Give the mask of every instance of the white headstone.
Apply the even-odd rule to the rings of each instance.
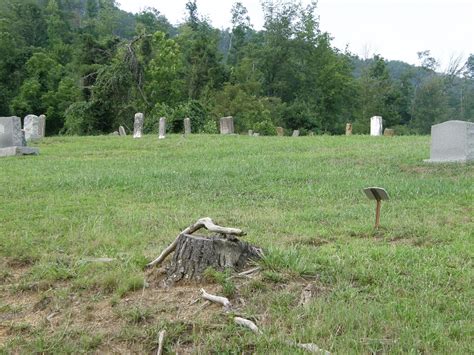
[[[41,137],[45,137],[46,118],[46,116],[42,114],[42,115],[39,116],[40,125],[40,129],[39,129]]]
[[[166,135],[166,119],[167,118],[161,117],[159,121],[159,139],[164,139]]]
[[[142,136],[143,127],[144,123],[144,114],[142,113],[136,113],[134,117],[134,127],[133,138],[141,138]]]
[[[370,135],[373,136],[381,136],[383,132],[383,128],[382,117],[380,116],[372,116],[370,120]]]
[[[426,162],[465,162],[474,160],[474,123],[456,120],[452,120],[431,126],[431,142],[430,159]]]
[[[34,115],[27,115],[24,119],[24,123],[25,137],[26,141],[36,140],[44,137],[45,127],[45,115],[38,116]]]
[[[254,133],[253,130],[248,130],[248,134],[249,136],[253,136]]]
[[[191,123],[190,118],[186,118],[183,120],[184,126],[184,131],[185,135],[187,135],[191,134]]]
[[[298,130],[294,130],[292,134],[292,137],[298,137],[300,133],[300,131]]]
[[[231,116],[227,116],[229,117],[224,117],[220,118],[220,134],[233,134],[234,132],[234,128],[233,117]]]
[[[119,135],[121,136],[125,136],[127,135],[124,127],[123,126],[119,126]]]
[[[10,147],[15,146],[23,146],[23,142],[21,124],[21,118],[14,116],[12,117],[0,117],[0,148]]]
[[[21,127],[21,118],[14,116],[12,117],[0,117],[0,157],[4,157],[18,155],[37,155],[39,152],[38,148],[33,148],[24,146],[23,133]]]

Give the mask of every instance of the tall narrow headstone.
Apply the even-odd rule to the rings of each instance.
[[[292,137],[298,137],[300,133],[300,131],[298,130],[294,130],[292,134]]]
[[[121,136],[125,136],[127,135],[124,127],[123,126],[119,126],[119,135]]]
[[[190,118],[185,118],[183,122],[184,126],[184,131],[185,135],[187,135],[191,134],[191,122]]]
[[[159,139],[164,139],[166,135],[166,119],[165,117],[161,117],[159,121]]]
[[[253,132],[254,134],[253,130],[248,130],[248,134],[249,136],[253,136]]]
[[[347,123],[346,125],[346,129],[345,133],[347,137],[348,136],[352,135],[352,123]]]
[[[284,136],[284,129],[281,127],[277,127],[276,130],[278,136]]]
[[[14,116],[12,117],[0,117],[0,157],[12,156],[17,155],[37,155],[39,152],[38,148],[33,148],[24,146],[24,142],[23,135],[21,127],[21,118]]]
[[[134,127],[133,138],[141,138],[142,136],[143,127],[144,123],[144,114],[142,113],[136,113],[134,117]]]
[[[43,114],[39,116],[39,122],[40,128],[39,130],[41,137],[45,137],[46,120],[46,116]]]
[[[370,135],[373,136],[381,136],[383,131],[383,127],[382,118],[381,116],[372,116],[370,120]]]
[[[25,137],[26,141],[36,140],[40,139],[44,137],[45,123],[45,118],[44,114],[39,117],[35,115],[29,114],[24,119],[24,123]]]
[[[227,116],[229,117],[224,117],[220,118],[220,134],[233,134],[234,132],[234,128],[233,117],[231,116]]]
[[[456,120],[452,120],[431,126],[431,142],[430,159],[426,162],[463,162],[474,161],[474,123]]]

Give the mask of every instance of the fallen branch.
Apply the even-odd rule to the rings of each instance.
[[[167,331],[163,330],[159,332],[158,347],[156,354],[157,355],[161,355],[163,351],[164,338],[166,334],[166,332]]]
[[[260,330],[259,329],[255,323],[247,319],[239,317],[234,317],[234,322],[239,325],[246,327],[250,329],[255,333],[257,334],[261,334]]]
[[[261,269],[261,267],[256,267],[245,271],[238,274],[237,276],[247,276],[256,272],[260,271]]]
[[[178,243],[179,237],[184,234],[191,234],[202,228],[205,228],[211,232],[216,233],[230,235],[240,236],[244,236],[246,233],[241,230],[236,228],[232,228],[222,227],[217,225],[213,222],[211,218],[208,217],[200,219],[194,224],[190,226],[183,230],[169,246],[163,250],[161,254],[154,260],[147,265],[147,267],[152,267],[159,264],[164,261],[169,254],[175,250]]]
[[[322,349],[317,345],[313,343],[298,343],[289,341],[285,342],[290,346],[294,346],[307,351],[311,353],[315,353],[327,355],[330,355],[331,353],[327,351]]]
[[[209,301],[220,304],[223,306],[226,311],[231,310],[232,306],[231,302],[225,297],[218,296],[207,293],[202,287],[201,290],[201,297]]]
[[[326,355],[330,355],[330,352],[327,351],[320,348],[315,344],[312,343],[302,344],[297,343],[296,346],[312,353],[320,353]]]

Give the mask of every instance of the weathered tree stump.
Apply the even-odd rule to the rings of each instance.
[[[208,237],[186,234],[182,234],[178,237],[175,251],[167,272],[167,282],[174,283],[179,281],[194,280],[198,281],[202,279],[204,271],[210,267],[220,271],[230,268],[236,271],[241,270],[251,260],[258,260],[261,256],[261,250],[245,242],[241,241],[234,236],[220,235]]]

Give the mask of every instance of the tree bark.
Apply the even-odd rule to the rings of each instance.
[[[184,280],[201,280],[204,272],[207,268],[211,267],[219,271],[224,271],[227,267],[237,271],[243,269],[249,260],[261,258],[261,250],[237,239],[238,238],[221,236],[208,237],[186,234],[182,234],[177,237],[175,251],[167,273],[167,282],[172,283]]]

